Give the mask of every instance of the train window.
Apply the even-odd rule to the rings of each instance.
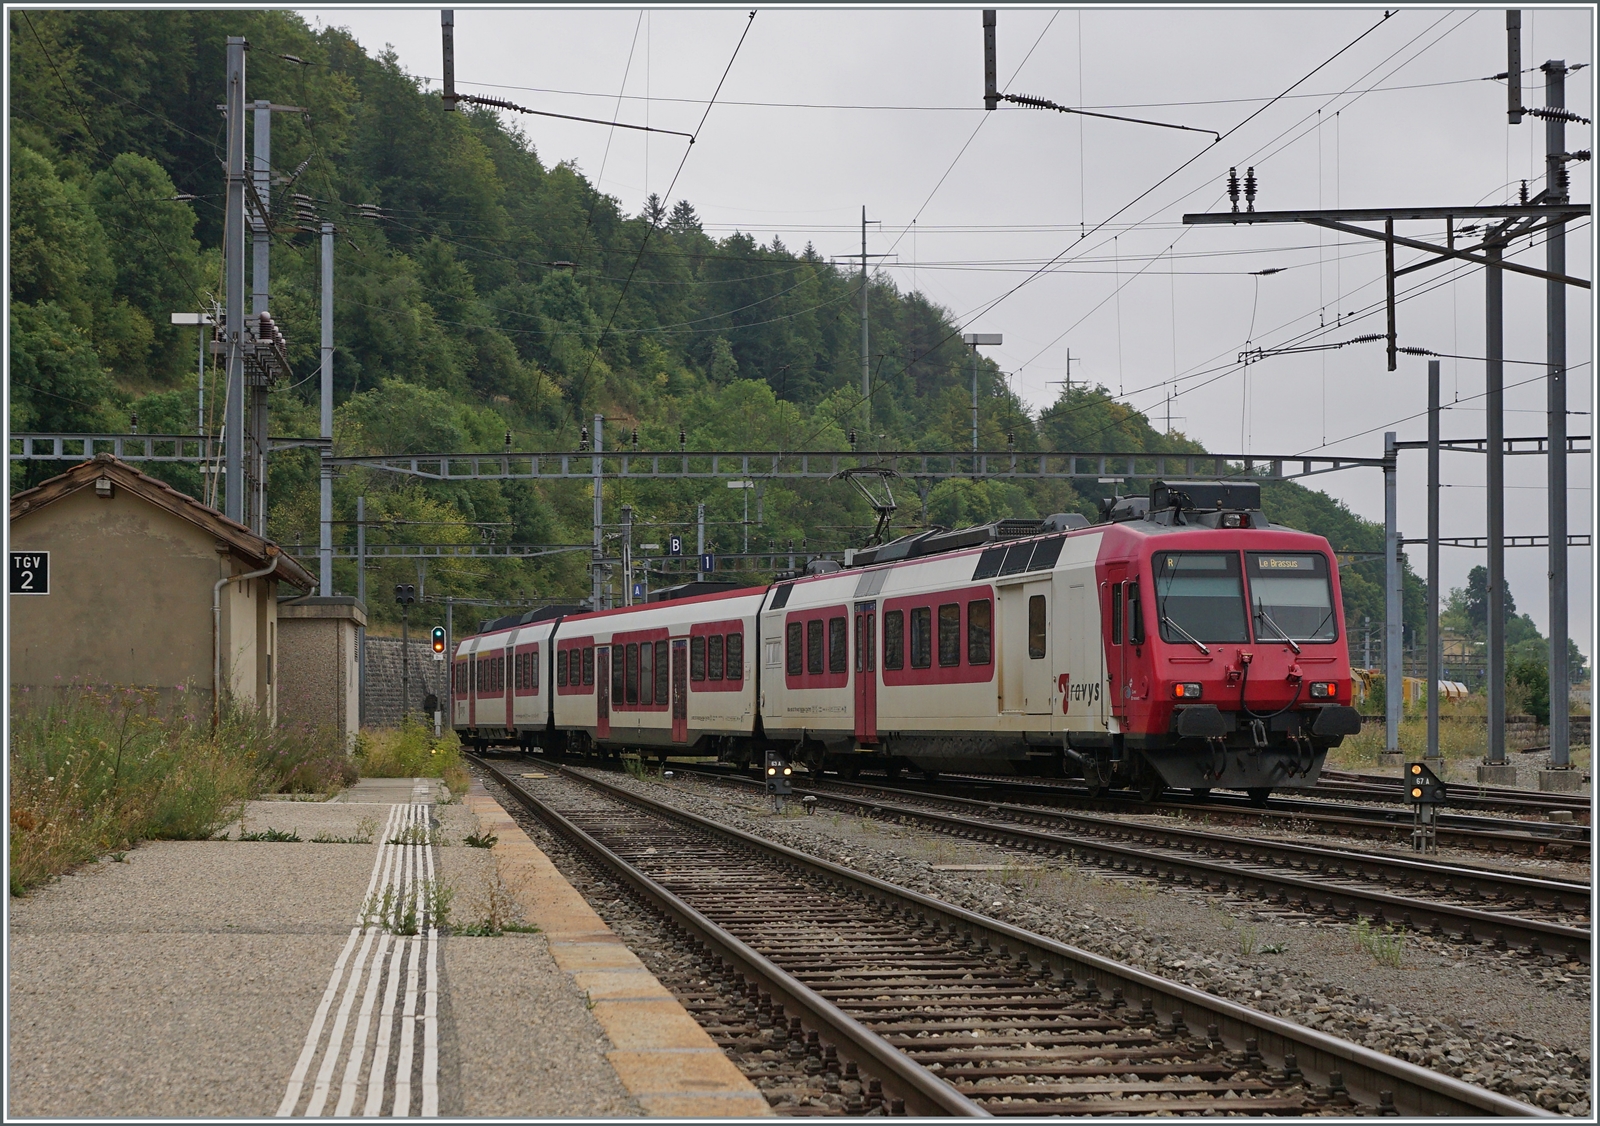
[[[939,663],[941,667],[959,666],[961,657],[960,630],[960,604],[954,603],[941,605],[938,611],[938,649]]]
[[[1123,584],[1119,582],[1112,585],[1110,589],[1111,599],[1111,644],[1120,645],[1123,641]]]
[[[539,687],[540,652],[536,649],[528,655],[529,663],[529,681],[528,686],[536,695]]]
[[[1134,645],[1142,645],[1145,641],[1141,601],[1139,597],[1139,583],[1129,581],[1126,585],[1127,625],[1128,642]]]
[[[1179,645],[1202,643],[1249,642],[1239,556],[1234,552],[1164,552],[1153,556],[1155,606],[1160,637],[1166,642]]]
[[[967,660],[970,665],[985,665],[991,663],[992,613],[992,605],[989,599],[980,599],[967,602]]]
[[[556,653],[556,682],[558,687],[566,687],[569,683],[569,659],[578,650],[570,649]]]
[[[618,646],[612,645],[610,653],[610,670],[611,674],[610,701],[613,706],[625,703],[625,646]]]
[[[822,619],[814,619],[806,623],[807,641],[807,673],[812,674],[822,674],[824,667],[823,637],[824,625]]]
[[[595,670],[594,647],[589,646],[582,649],[582,684],[586,686],[593,685],[595,680]]]
[[[802,624],[798,622],[789,622],[786,629],[786,671],[788,676],[799,676],[803,672]]]
[[[694,681],[704,681],[706,674],[706,640],[704,636],[691,637],[690,648],[690,679]]]
[[[1261,643],[1288,637],[1297,641],[1328,642],[1335,640],[1337,632],[1326,559],[1321,554],[1267,554],[1249,553],[1249,581],[1256,639]]]
[[[640,644],[639,663],[639,704],[648,706],[654,704],[654,645],[648,642]]]
[[[723,675],[724,639],[722,635],[712,635],[707,638],[707,679],[711,681],[722,681]]]
[[[627,644],[625,651],[625,680],[623,701],[628,704],[639,704],[639,656],[637,643]]]
[[[999,574],[1003,562],[1006,556],[1007,548],[1003,546],[989,547],[983,551],[976,566],[972,577],[974,581],[991,578]]]
[[[904,612],[899,609],[885,612],[883,620],[884,651],[883,664],[885,669],[902,669],[904,665]]]
[[[1035,595],[1030,597],[1028,607],[1028,651],[1030,659],[1043,659],[1046,654],[1046,600],[1044,595]]]
[[[911,610],[911,628],[910,649],[911,667],[916,668],[928,668],[931,663],[931,610],[925,606]]]
[[[1058,561],[1064,544],[1065,536],[1056,536],[1037,541],[1031,555],[1028,570],[1032,571],[1053,568]]]
[[[742,680],[743,667],[742,632],[732,632],[727,635],[726,642],[726,675],[729,680]]]
[[[848,671],[848,635],[846,617],[830,617],[828,624],[829,673],[844,673]]]
[[[1003,576],[1024,572],[1028,569],[1034,547],[1032,542],[1009,545],[1006,557],[998,573]]]
[[[662,640],[654,643],[654,656],[655,684],[654,699],[657,706],[664,706],[668,703],[670,670],[668,641]]]
[[[525,654],[514,654],[513,659],[513,684],[514,690],[521,690],[524,686],[523,682],[524,662]]]

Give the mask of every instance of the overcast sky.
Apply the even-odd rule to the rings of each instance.
[[[1227,168],[1256,168],[1259,210],[1510,202],[1525,178],[1531,195],[1543,189],[1544,123],[1507,124],[1506,53],[1503,9],[1279,10],[1000,10],[997,34],[1000,89],[1072,106],[1190,127],[1189,131],[1010,107],[984,113],[980,10],[762,10],[757,14],[702,128],[701,117],[747,25],[747,10],[456,10],[457,87],[544,110],[696,132],[688,158],[681,138],[511,114],[546,163],[570,161],[634,214],[650,192],[692,202],[711,234],[739,231],[836,256],[859,252],[861,207],[869,216],[868,251],[902,290],[920,289],[970,331],[1003,333],[992,354],[1031,407],[1049,405],[1067,374],[1107,386],[1165,429],[1169,400],[1173,426],[1218,452],[1381,454],[1384,430],[1425,439],[1426,359],[1407,357],[1389,374],[1380,342],[1270,358],[1239,371],[1243,349],[1336,342],[1384,330],[1382,243],[1301,225],[1185,228],[1183,213],[1227,210]],[[1435,267],[1399,279],[1399,343],[1468,358],[1484,355],[1483,274]],[[1545,434],[1545,284],[1536,278],[1505,275],[1505,356],[1509,436]],[[437,10],[305,10],[310,21],[345,26],[372,52],[391,44],[405,70],[438,86],[442,57]],[[1523,63],[1592,63],[1590,10],[1523,10]],[[1482,456],[1445,455],[1443,535],[1483,535],[1486,523]],[[1591,291],[1569,291],[1570,433],[1590,433],[1593,380]],[[1446,437],[1484,433],[1482,362],[1443,359]],[[1546,531],[1545,459],[1507,459],[1507,534]],[[1548,620],[1545,550],[1509,549],[1506,568],[1516,603],[1544,629]],[[1383,518],[1381,475],[1354,469],[1310,481],[1375,521]],[[1425,455],[1401,455],[1401,532],[1425,534]],[[1571,549],[1572,630],[1590,654],[1591,549]],[[1590,457],[1570,458],[1569,529],[1591,531],[1593,468]],[[1568,273],[1591,277],[1593,227],[1586,219],[1568,234]],[[1444,549],[1443,584],[1460,586],[1482,551]],[[1566,106],[1590,117],[1593,69],[1568,76]],[[1571,164],[1573,199],[1592,199],[1590,164]],[[1524,73],[1524,105],[1544,105],[1544,74]],[[1398,233],[1441,242],[1443,223],[1405,222]],[[1567,126],[1567,150],[1593,148],[1590,126]],[[1520,244],[1511,257],[1542,268],[1545,247]]]

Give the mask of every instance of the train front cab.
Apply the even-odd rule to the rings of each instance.
[[[1134,785],[1149,799],[1168,786],[1185,787],[1201,795],[1213,788],[1244,790],[1259,802],[1276,789],[1314,786],[1328,751],[1359,729],[1359,717],[1350,705],[1351,681],[1336,569],[1326,542],[1317,537],[1275,530],[1270,538],[1193,530],[1173,535],[1108,535],[1114,553],[1102,557],[1101,595],[1104,613],[1109,707],[1118,733],[1107,748],[1085,748],[1086,776],[1092,789],[1105,784]]]

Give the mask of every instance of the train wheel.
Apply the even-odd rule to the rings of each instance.
[[[1204,801],[1208,799],[1211,793],[1211,787],[1190,787],[1191,793],[1194,798],[1199,801]]]
[[[1085,776],[1084,781],[1089,797],[1096,798],[1101,796],[1105,788],[1100,777],[1097,765],[1091,763]]]
[[[1251,805],[1258,808],[1265,807],[1272,792],[1270,787],[1260,787],[1256,788],[1250,788],[1246,791]]]
[[[1152,771],[1146,771],[1140,779],[1138,785],[1139,798],[1146,803],[1152,803],[1158,800],[1165,792],[1167,788],[1165,781]]]
[[[937,781],[941,773],[936,769],[922,769],[921,773],[924,780],[930,782]]]

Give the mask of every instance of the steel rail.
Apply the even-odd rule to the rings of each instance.
[[[1368,839],[1383,829],[1385,837],[1409,839],[1413,825],[1410,813],[1358,805],[1343,806],[1324,801],[1272,798],[1267,807],[1220,800],[1214,794],[1203,801],[1167,800],[1149,803],[1104,793],[1091,798],[1080,785],[1044,783],[1019,778],[978,775],[941,775],[937,785],[946,793],[954,786],[967,786],[975,790],[1009,791],[1019,800],[1051,804],[1068,804],[1105,811],[1232,818],[1239,823],[1257,823],[1269,820],[1325,825],[1331,831]],[[1436,825],[1439,844],[1481,850],[1559,855],[1587,861],[1590,848],[1588,825],[1571,825],[1445,814]]]
[[[802,1016],[811,1027],[827,1035],[845,1056],[881,1079],[888,1094],[905,1099],[908,1110],[915,1115],[990,1117],[988,1112],[928,1070],[920,1066],[855,1019],[602,844],[568,818],[516,784],[503,772],[482,758],[469,756],[527,809],[621,876],[631,887],[664,914],[698,936],[748,978],[760,981],[785,1011]],[[590,785],[594,781],[563,766],[555,767],[565,774]]]
[[[555,763],[555,770],[625,803],[731,841],[755,852],[920,912],[987,941],[1003,942],[1027,956],[1061,966],[1063,974],[1088,977],[1105,993],[1119,988],[1128,996],[1149,999],[1157,1012],[1171,1012],[1191,1025],[1218,1025],[1224,1044],[1236,1048],[1254,1039],[1262,1056],[1281,1066],[1284,1054],[1294,1054],[1307,1078],[1325,1084],[1332,1073],[1339,1073],[1352,1092],[1365,1093],[1373,1104],[1382,1103],[1382,1093],[1391,1093],[1400,1115],[1424,1115],[1554,1117],[1552,1112],[1395,1058],[1355,1043],[1259,1011],[903,887],[719,823]],[[521,800],[521,786],[507,786]],[[499,779],[506,776],[485,764]]]
[[[1094,833],[1184,849],[1195,849],[1226,854],[1251,853],[1254,859],[1270,863],[1286,864],[1285,857],[1297,857],[1311,865],[1332,863],[1383,872],[1383,879],[1401,882],[1442,880],[1447,891],[1452,883],[1487,885],[1487,889],[1503,895],[1531,895],[1538,898],[1567,896],[1585,902],[1591,893],[1590,884],[1520,875],[1495,869],[1285,841],[1124,820],[1091,814],[884,787],[866,786],[878,792],[903,798],[1006,815],[1039,823],[1064,822]],[[847,785],[824,779],[812,781],[811,785]],[[707,775],[718,779],[740,776],[717,773]]]
[[[1364,914],[1376,922],[1457,935],[1470,944],[1481,942],[1524,949],[1537,955],[1562,950],[1569,959],[1588,960],[1592,932],[1564,924],[1523,917],[1271,871],[1109,842],[1098,838],[1047,831],[872,799],[795,787],[795,792],[846,810],[914,820],[953,834],[1012,840],[1033,851],[1043,848],[1076,856],[1083,853],[1117,872],[1249,896],[1303,911],[1354,919]],[[1122,823],[1106,823],[1122,835],[1153,843],[1163,836],[1215,848],[1224,843],[1308,857],[1322,864],[1336,862],[1342,869],[1367,867],[1446,878],[1424,863],[1241,838],[1221,838],[1195,831]],[[1589,899],[1587,887],[1511,876],[1504,881],[1523,893]],[[987,811],[1049,820],[1054,813],[989,803]],[[1474,883],[1491,879],[1474,870]],[[969,799],[939,799],[982,805]]]

